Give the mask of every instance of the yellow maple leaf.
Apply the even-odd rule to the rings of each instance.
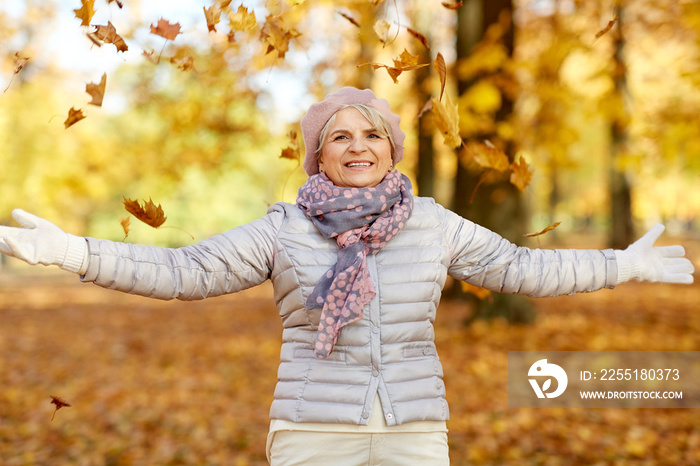
[[[377,20],[372,28],[382,44],[386,44],[388,40],[388,35],[390,27],[389,23],[383,20]]]
[[[203,8],[208,29],[208,32],[216,32],[216,25],[220,22],[221,10],[216,4],[208,8],[204,7]]]
[[[152,199],[147,202],[144,201],[143,208],[138,201],[125,198],[123,200],[124,207],[127,211],[132,214],[139,220],[154,228],[160,227],[167,219],[160,204],[156,206]]]
[[[452,104],[449,94],[445,94],[445,105],[438,99],[432,97],[432,111],[434,115],[434,120],[436,125],[443,135],[445,144],[452,148],[457,148],[461,146],[462,142],[459,132],[459,117],[457,104]]]
[[[230,10],[228,14],[229,20],[229,25],[232,30],[239,31],[246,31],[254,29],[256,27],[257,23],[254,13],[249,12],[247,8],[242,5],[237,9],[236,13],[231,13]]]
[[[76,109],[71,107],[67,118],[64,122],[64,127],[66,129],[83,119],[86,118],[81,109]]]
[[[466,151],[481,167],[494,170],[500,172],[506,172],[510,167],[510,163],[507,155],[488,141],[482,142],[470,141],[466,146]]]
[[[405,49],[398,57],[393,59],[394,66],[391,66],[379,63],[365,63],[357,66],[359,67],[367,65],[371,66],[376,70],[380,68],[385,68],[392,79],[394,83],[398,83],[397,77],[403,72],[418,69],[430,64],[418,64],[418,55],[413,55]]]
[[[266,55],[276,50],[278,59],[284,59],[285,55],[289,48],[289,43],[291,39],[298,37],[300,33],[293,29],[288,29],[284,24],[281,17],[268,16],[265,23],[262,28],[260,38],[263,42],[267,44]]]
[[[536,237],[544,234],[555,229],[556,228],[562,223],[560,222],[556,222],[551,225],[549,225],[542,230],[541,231],[527,234],[523,235],[526,237]]]

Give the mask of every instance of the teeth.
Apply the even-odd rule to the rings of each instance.
[[[352,162],[347,164],[348,167],[367,167],[372,165],[371,163],[367,162]]]

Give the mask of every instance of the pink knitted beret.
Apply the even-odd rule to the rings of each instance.
[[[353,87],[345,87],[329,95],[321,102],[311,105],[305,116],[301,119],[301,128],[306,150],[303,166],[309,176],[319,173],[317,150],[319,146],[319,137],[323,128],[332,115],[347,105],[358,104],[364,104],[377,110],[384,115],[389,122],[395,145],[395,152],[393,158],[394,166],[403,158],[403,143],[406,135],[400,128],[400,117],[392,112],[386,99],[378,99],[370,89],[360,90]]]

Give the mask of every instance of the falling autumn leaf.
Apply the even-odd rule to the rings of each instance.
[[[75,16],[82,21],[80,26],[89,26],[91,20],[95,13],[94,4],[94,0],[81,0],[82,5],[80,9],[74,9]]]
[[[521,192],[528,186],[532,179],[533,174],[524,158],[521,156],[517,162],[513,162],[510,167],[511,168],[510,183],[517,187]]]
[[[158,20],[157,25],[150,25],[150,33],[160,36],[168,40],[174,40],[180,32],[181,26],[179,23],[172,23],[162,18]]]
[[[609,32],[619,19],[620,18],[616,15],[613,19],[609,21],[607,25],[595,35],[594,43],[597,39],[598,39],[604,35]]]
[[[86,91],[93,99],[87,103],[98,106],[102,106],[103,101],[105,92],[106,84],[106,73],[104,73],[99,84],[91,83],[86,84]]]
[[[208,32],[216,32],[216,25],[220,22],[221,10],[216,4],[208,8],[204,7],[203,8],[208,28]]]
[[[281,17],[268,16],[265,23],[262,28],[260,38],[263,42],[267,43],[268,46],[265,53],[268,54],[274,51],[277,51],[277,57],[281,59],[285,59],[285,55],[289,48],[289,41],[297,37],[301,34],[293,29],[288,29],[283,23]]]
[[[64,121],[64,125],[65,129],[66,129],[78,122],[87,117],[83,113],[82,109],[76,109],[72,107],[69,111],[67,119]]]
[[[377,20],[372,28],[382,44],[386,44],[388,40],[388,35],[390,27],[389,23],[383,20]]]
[[[299,145],[298,136],[297,132],[292,130],[288,133],[289,140],[289,144],[286,148],[281,151],[280,158],[298,161],[296,162],[301,163],[301,153]]]
[[[544,234],[555,229],[556,228],[562,223],[560,222],[556,222],[551,225],[549,225],[545,228],[542,231],[533,233],[526,234],[523,236],[528,237],[536,237]]]
[[[447,72],[444,58],[439,51],[435,60],[434,65],[435,69],[438,74],[440,81],[441,87],[439,100],[441,101],[443,96],[446,83],[446,78]]]
[[[483,168],[494,170],[500,172],[506,172],[510,167],[510,163],[507,155],[500,149],[494,146],[490,141],[486,141],[483,143],[475,141],[470,141],[466,146],[466,151],[474,160],[477,164]]]
[[[194,57],[190,56],[186,56],[181,58],[171,57],[170,62],[177,65],[177,67],[183,71],[188,71],[194,69]]]
[[[353,25],[359,28],[361,27],[360,23],[354,18],[348,14],[347,14],[343,12],[338,12],[341,16],[347,20]]]
[[[128,237],[130,230],[131,225],[130,224],[130,216],[125,217],[127,218],[121,218],[120,216],[120,223],[125,234],[124,240]]]
[[[459,122],[458,105],[452,103],[448,93],[445,96],[446,101],[444,104],[439,100],[432,98],[432,111],[434,115],[434,120],[436,125],[444,137],[444,142],[448,147],[457,148],[462,145],[462,140],[459,133]]]
[[[367,65],[371,66],[376,70],[380,68],[385,68],[392,79],[394,83],[398,83],[397,77],[403,72],[418,69],[429,65],[427,64],[418,64],[418,55],[413,55],[405,49],[404,50],[399,57],[393,59],[395,65],[393,66],[377,63],[367,63],[358,65],[358,67]]]
[[[54,419],[56,412],[60,409],[64,407],[71,407],[72,405],[63,400],[59,397],[55,396],[50,396],[51,400],[51,404],[55,404],[55,409],[51,419],[51,421]]]
[[[463,2],[461,1],[453,3],[443,2],[442,1],[442,6],[448,9],[456,10],[460,8],[463,4]]]
[[[409,27],[407,27],[407,32],[420,41],[425,48],[429,51],[431,50],[427,39],[424,35],[413,29]]]
[[[115,2],[121,10],[123,7],[123,3],[119,0],[107,0],[107,3],[110,4],[113,2]]]
[[[253,29],[256,27],[257,23],[254,13],[248,11],[248,9],[242,5],[240,5],[236,12],[232,14],[231,12],[228,13],[229,19],[229,27],[234,31],[248,31]]]
[[[14,76],[18,74],[24,67],[29,60],[29,57],[22,57],[19,52],[15,52],[13,59],[14,71],[10,81],[6,87],[3,92],[7,91],[12,83]]]
[[[160,204],[156,206],[150,197],[147,203],[144,199],[143,208],[137,200],[132,200],[124,197],[123,202],[125,209],[139,220],[154,228],[158,228],[163,225],[167,218]]]
[[[88,33],[88,36],[98,47],[102,42],[114,44],[117,49],[117,51],[124,52],[128,51],[128,47],[122,37],[117,33],[116,29],[109,20],[107,26],[99,25],[93,26],[97,29],[92,33]]]

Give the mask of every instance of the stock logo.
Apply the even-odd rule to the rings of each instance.
[[[528,379],[538,398],[555,398],[564,393],[568,383],[568,378],[565,371],[558,365],[547,362],[547,359],[542,359],[535,362],[530,368],[528,372],[528,377],[538,377]],[[548,392],[551,387],[552,378],[557,382],[556,388],[553,392]],[[547,378],[540,387],[537,378],[542,378],[547,376]]]

